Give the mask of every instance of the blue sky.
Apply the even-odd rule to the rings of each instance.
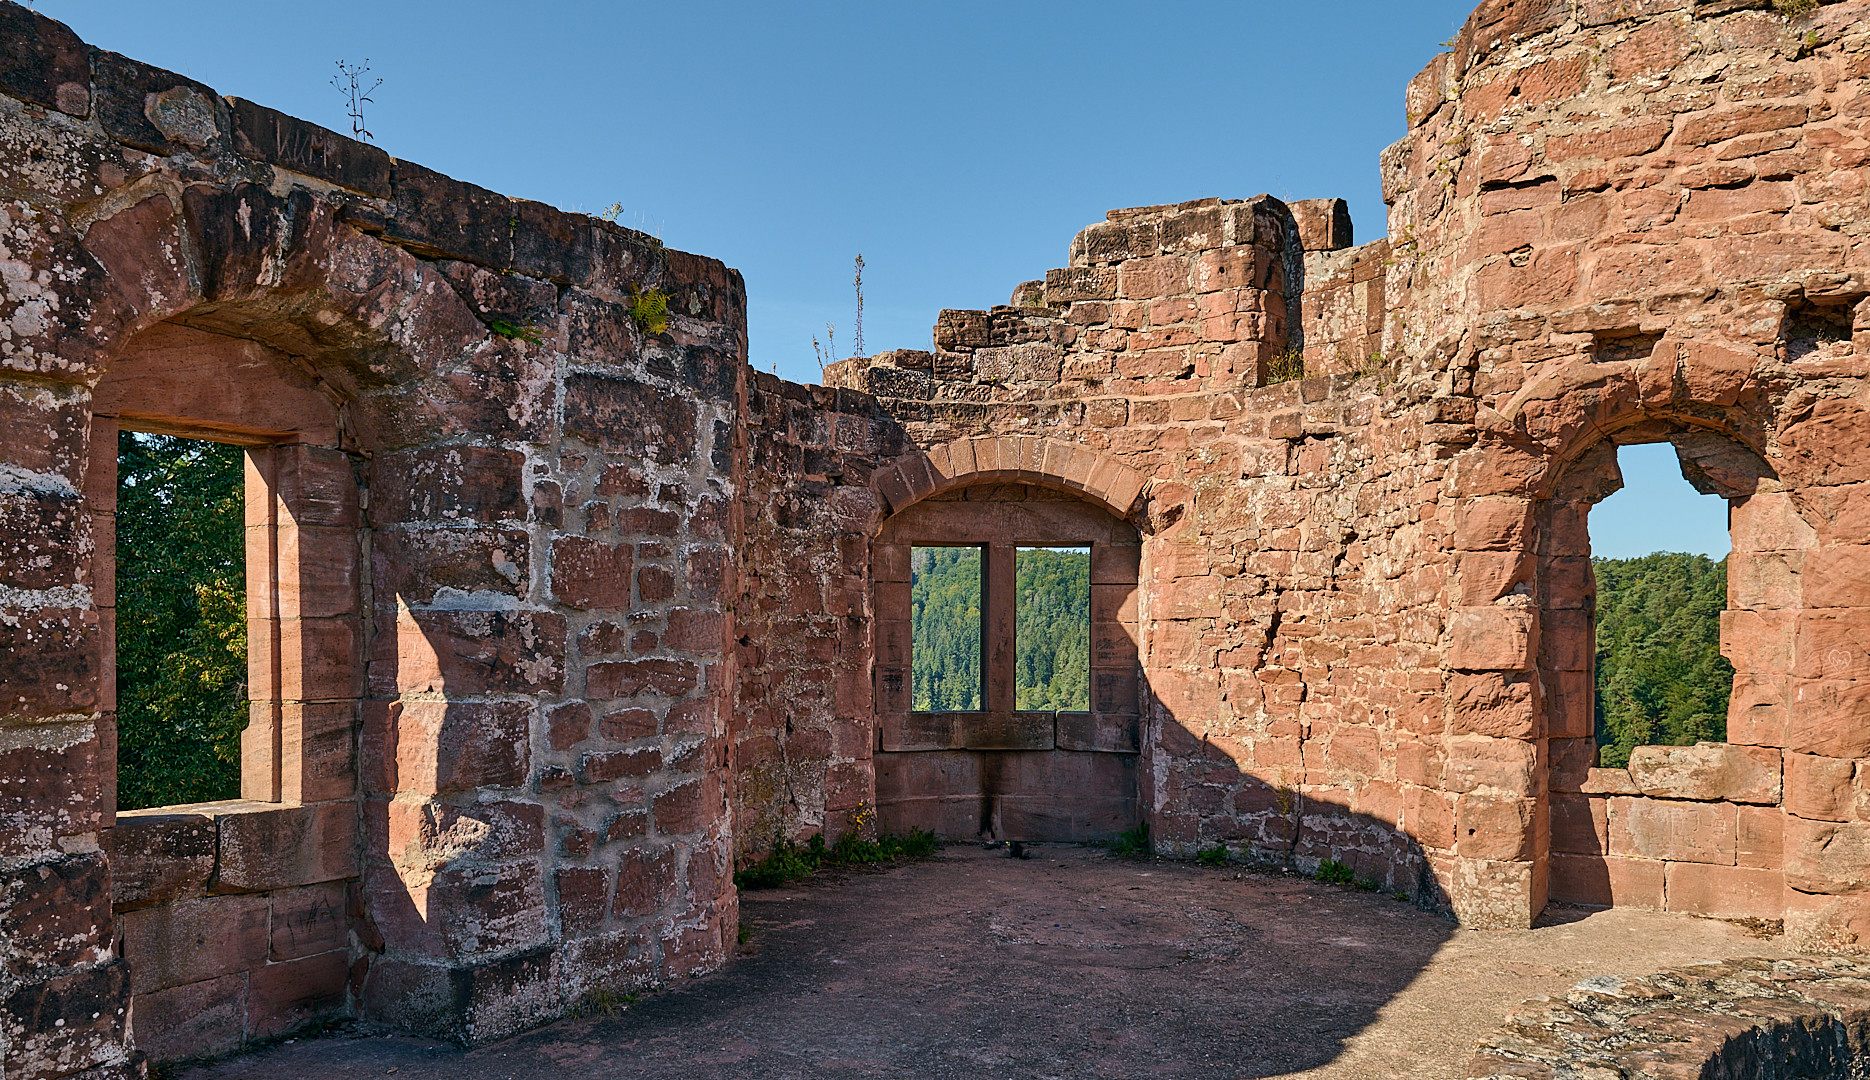
[[[1588,521],[1594,556],[1624,558],[1661,551],[1701,554],[1717,560],[1726,556],[1731,547],[1727,521],[1728,502],[1716,496],[1699,494],[1682,476],[1676,453],[1669,443],[1618,447],[1618,461],[1626,486],[1594,507]]]
[[[841,355],[851,346],[853,255],[864,255],[866,351],[928,346],[937,310],[1005,304],[1014,285],[1063,264],[1072,234],[1110,209],[1212,196],[1346,197],[1362,242],[1385,233],[1376,155],[1404,132],[1403,87],[1465,20],[1473,0],[1342,0],[1313,3],[994,3],[548,2],[520,3],[326,0],[313,6],[224,1],[38,0],[37,9],[72,25],[87,41],[346,132],[341,95],[329,84],[337,59],[368,63],[383,83],[366,115],[377,142],[391,153],[499,191],[591,213],[621,202],[622,222],[740,269],[748,280],[751,363],[793,379],[817,381],[812,339],[834,322]],[[1594,515],[1594,531],[1615,514],[1611,500]]]

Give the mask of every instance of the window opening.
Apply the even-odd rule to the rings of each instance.
[[[1727,707],[1734,680],[1734,669],[1720,651],[1720,614],[1727,606],[1729,537],[1724,499],[1696,493],[1682,477],[1675,450],[1668,443],[1619,447],[1618,458],[1626,486],[1592,508],[1589,519],[1596,584],[1595,733],[1601,766],[1626,767],[1634,746],[1725,742]]]
[[[240,734],[248,719],[248,663],[244,518],[244,452],[238,447],[182,437],[124,431],[119,434],[115,553],[119,807],[130,809],[237,798],[241,793]]]
[[[983,549],[979,547],[913,547],[911,553],[911,581],[913,709],[920,712],[975,712],[983,710],[982,650],[983,588]]]
[[[1090,549],[1086,547],[1028,547],[1016,549],[1016,708],[1023,711],[1089,711],[1090,599]]]

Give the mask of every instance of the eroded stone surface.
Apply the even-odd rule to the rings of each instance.
[[[1843,1077],[1857,1074],[1870,1050],[1863,1038],[1863,1022],[1870,1017],[1870,963],[1839,958],[1779,960],[1761,958],[1703,965],[1646,977],[1603,976],[1583,981],[1561,997],[1535,999],[1513,1013],[1501,1031],[1483,1041],[1468,1076],[1538,1078],[1596,1074],[1656,1076],[1755,1075],[1792,1071],[1808,1076]]]

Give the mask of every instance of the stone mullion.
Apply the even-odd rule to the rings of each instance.
[[[1016,549],[1008,543],[987,544],[983,607],[984,691],[983,710],[992,717],[1010,717],[1016,706],[1017,658],[1016,643]]]

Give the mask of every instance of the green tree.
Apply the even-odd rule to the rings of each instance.
[[[120,436],[116,555],[117,559],[118,804],[125,809],[232,798],[239,795],[239,736],[247,721],[243,455],[239,448],[195,440],[126,432]]]
[[[912,550],[912,587],[913,709],[920,711],[977,711],[981,709],[982,550],[976,547],[917,547]]]
[[[1057,549],[1035,548],[1017,552],[1016,587],[1017,709],[1038,711],[1089,711],[1090,574],[1088,549]]]
[[[1727,563],[1689,554],[1659,553],[1632,559],[1593,559],[1597,588],[1596,625],[1596,733],[1602,766],[1625,767],[1633,748],[1642,745],[1687,745],[1699,741],[1725,741],[1726,713],[1735,673],[1719,649],[1719,615],[1726,606]]]

